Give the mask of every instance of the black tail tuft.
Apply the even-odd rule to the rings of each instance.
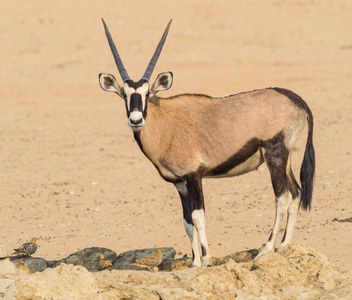
[[[302,190],[300,206],[305,210],[311,209],[312,196],[315,167],[315,153],[313,143],[313,118],[311,113],[309,113],[308,120],[308,134],[306,146],[303,160],[300,173],[300,178]]]

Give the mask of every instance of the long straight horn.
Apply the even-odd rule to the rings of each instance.
[[[171,19],[168,24],[160,41],[157,47],[153,56],[150,61],[148,66],[142,78],[148,81],[149,81],[150,78],[155,66],[160,54],[166,39],[172,20],[173,19]]]
[[[104,24],[105,33],[107,37],[109,45],[116,63],[117,67],[123,81],[130,79],[130,78],[123,64],[115,45],[107,26],[103,18],[102,17],[103,26]]]

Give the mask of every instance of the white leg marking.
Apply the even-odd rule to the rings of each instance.
[[[186,232],[190,239],[193,254],[194,258],[193,262],[193,266],[199,267],[201,264],[200,254],[198,246],[198,233],[194,225],[190,224],[184,219],[184,224]],[[179,193],[185,197],[189,196],[188,195],[188,191],[185,182],[181,182],[176,184],[175,185]]]
[[[296,198],[292,199],[289,205],[288,210],[288,215],[286,227],[286,231],[285,240],[281,243],[280,247],[282,248],[289,244],[291,242],[297,219],[297,215],[298,215],[300,196]]]
[[[177,183],[175,184],[176,188],[178,191],[179,192],[184,195],[188,194],[188,189],[187,191],[186,183],[184,182],[179,182],[181,183]]]
[[[198,210],[194,210],[192,213],[192,218],[194,225],[196,228],[199,234],[200,243],[202,248],[202,252],[206,251],[204,256],[202,256],[202,266],[205,266],[212,265],[212,261],[208,244],[206,236],[205,227],[205,220],[204,211],[205,210],[202,209]]]
[[[266,243],[264,249],[258,254],[257,258],[258,257],[269,252],[273,252],[275,249],[275,243],[277,239],[278,233],[279,233],[283,217],[284,217],[287,212],[289,203],[290,203],[292,198],[291,193],[287,192],[276,199],[276,216],[270,240]]]
[[[197,232],[192,224],[187,223],[185,219],[184,221],[184,225],[187,233],[190,239],[191,243],[191,245],[194,257],[193,266],[197,266],[197,267],[201,266],[201,262],[200,257],[198,246],[198,236]]]

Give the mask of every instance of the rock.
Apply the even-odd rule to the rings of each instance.
[[[219,265],[223,264],[227,262],[231,259],[235,260],[237,263],[244,262],[249,262],[249,261],[254,259],[258,254],[258,250],[256,249],[252,249],[250,250],[233,253],[222,258],[215,259],[215,265]]]
[[[0,299],[11,300],[16,300],[17,298],[17,291],[15,285],[15,280],[11,279],[0,279]]]
[[[326,259],[324,255],[304,245],[295,244],[287,247],[275,253],[268,253],[253,260],[238,263],[230,258],[226,263],[216,266],[157,272],[142,272],[134,270],[118,270],[95,272],[89,272],[85,267],[62,264],[53,269],[49,268],[42,272],[26,275],[13,275],[18,294],[18,299],[180,299],[240,299],[244,300],[255,299],[295,299],[299,300],[322,299],[352,299],[352,271],[343,273]],[[155,249],[127,251],[119,256],[120,263],[153,253]],[[165,269],[169,266],[183,267],[191,260],[186,258],[173,260],[174,252],[173,248],[167,248],[171,250],[164,253],[172,256],[163,260]]]
[[[18,299],[66,299],[73,296],[96,295],[98,292],[98,288],[95,280],[94,273],[90,272],[85,268],[81,266],[67,265],[63,264],[53,269],[49,268],[42,272],[29,275],[22,276],[16,280],[16,287],[19,295]]]
[[[148,248],[150,249],[129,250],[131,251],[124,252],[118,255],[116,262],[114,264],[113,269],[122,270],[145,270],[147,269],[141,267],[132,265],[136,260],[156,252],[158,248]],[[165,247],[162,252],[163,260],[173,258],[175,257],[176,253],[175,249],[172,247]]]
[[[322,265],[320,269],[317,273],[316,275],[319,283],[322,283],[323,288],[327,290],[333,290],[336,286],[337,282],[335,281],[340,280],[339,271],[337,267],[330,264],[331,263],[327,263],[323,265]]]
[[[13,262],[11,262],[9,258],[5,258],[7,259],[1,259],[0,262],[0,276],[3,275],[11,275],[18,274],[19,272],[19,270],[18,270]]]
[[[188,269],[188,268],[192,267],[192,259],[190,258],[185,257],[180,259],[175,259],[169,258],[165,259],[162,263],[162,270],[167,271],[172,271]]]
[[[41,272],[45,270],[47,268],[47,264],[45,260],[41,258],[27,257],[23,257],[19,258],[15,257],[16,258],[11,258],[12,261],[16,267],[16,268],[20,270],[20,273],[24,274],[28,274],[37,272]]]
[[[307,279],[304,273],[297,268],[297,265],[291,263],[283,256],[278,253],[272,253],[272,252],[261,256],[255,260],[253,267],[253,271],[256,276],[259,277],[261,282],[271,289],[276,285],[303,285],[307,284]]]
[[[0,244],[0,259],[7,258],[8,256],[8,254],[6,246],[2,244]]]
[[[109,259],[114,265],[117,259],[117,254],[113,251],[109,249],[105,248],[97,247],[90,247],[92,248],[87,248],[74,253],[65,258],[55,262],[56,263],[51,264],[54,268],[58,266],[63,263],[66,264],[80,265],[85,267],[89,270],[98,270],[98,264],[100,260],[100,254],[104,255],[105,259]]]

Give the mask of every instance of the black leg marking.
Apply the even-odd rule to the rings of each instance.
[[[188,191],[184,192],[180,192],[179,190],[179,193],[181,200],[183,211],[183,217],[186,222],[191,225],[193,225],[192,217],[191,216],[193,209],[192,200],[189,195]]]
[[[281,242],[283,243],[285,241],[286,237],[287,229],[285,229],[283,237]]]
[[[300,173],[300,181],[302,186],[301,193],[301,202],[300,204],[304,210],[311,209],[312,194],[313,190],[313,186],[315,171],[315,152],[313,144],[313,124],[314,124],[312,112],[304,100],[299,96],[292,91],[280,88],[271,88],[274,90],[283,95],[284,95],[298,107],[306,111],[308,118],[308,133],[306,146],[303,160]]]
[[[201,209],[205,210],[204,201],[204,197],[202,187],[202,169],[201,169],[197,172],[188,174],[184,176],[184,180],[186,181],[186,185],[189,195],[189,200],[191,203],[191,215],[194,210]]]
[[[203,257],[207,255],[207,253],[206,248],[202,245],[201,244],[202,255]]]
[[[289,175],[291,180],[290,185],[290,191],[292,195],[293,198],[297,198],[299,196],[299,192],[301,189],[292,171],[293,170],[290,170],[290,174]]]
[[[272,231],[269,237],[268,241],[271,241],[273,236]]]
[[[199,234],[199,239],[202,250],[202,266],[206,266],[211,264],[211,257],[206,236],[205,227],[204,204],[204,197],[202,187],[202,177],[203,169],[199,169],[198,171],[187,175],[183,177],[186,187],[187,191],[188,199],[191,204],[187,206],[191,208],[190,214],[194,228]],[[199,254],[195,253],[195,265],[199,260]],[[193,242],[193,247],[196,252],[197,246]]]
[[[285,192],[288,188],[288,177],[286,172],[286,168],[288,160],[289,152],[284,143],[284,135],[282,131],[279,134],[264,143],[265,153],[265,159],[267,163],[270,173],[275,196],[277,198]]]

